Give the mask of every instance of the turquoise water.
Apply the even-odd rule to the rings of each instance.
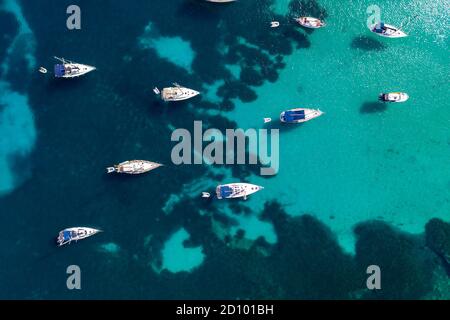
[[[427,221],[433,217],[448,218],[450,210],[449,193],[450,176],[447,163],[450,158],[449,137],[450,112],[447,107],[450,96],[449,90],[439,90],[449,84],[448,27],[448,7],[444,3],[431,5],[420,1],[403,2],[402,6],[392,1],[378,1],[383,19],[399,26],[405,17],[419,14],[418,21],[412,22],[406,30],[411,36],[404,39],[374,39],[364,24],[368,16],[364,10],[373,2],[321,1],[328,13],[327,27],[311,34],[311,47],[307,50],[299,50],[285,59],[286,66],[276,83],[267,83],[256,89],[258,99],[251,103],[237,102],[237,107],[227,116],[243,128],[261,128],[263,117],[277,118],[282,110],[297,107],[317,107],[326,112],[325,116],[296,129],[283,132],[281,137],[280,172],[273,180],[255,179],[251,181],[263,184],[267,190],[253,199],[252,206],[261,206],[263,200],[276,198],[284,204],[290,214],[312,213],[331,227],[337,234],[341,244],[347,251],[354,252],[353,225],[368,219],[381,219],[409,232],[422,233]],[[375,103],[377,94],[384,91],[406,91],[412,97],[406,104],[390,105],[380,112],[366,110],[365,104]],[[367,50],[351,47],[358,37],[367,37],[380,43],[382,50]],[[287,1],[276,1],[277,12],[287,13]],[[431,18],[438,22],[431,28],[420,24]]]
[[[140,40],[141,47],[145,49],[155,49],[160,58],[166,59],[170,62],[192,73],[192,63],[195,57],[195,53],[191,47],[190,43],[179,37],[158,37],[158,30],[155,30],[151,23],[145,27],[145,31]]]
[[[202,264],[204,257],[201,247],[187,248],[184,246],[184,242],[190,238],[189,234],[185,229],[181,228],[181,229],[172,234],[169,239],[165,242],[162,253],[162,260],[163,258],[162,268],[174,273],[184,271],[188,272]]]
[[[12,159],[16,158],[25,157],[32,151],[37,135],[32,112],[28,100],[27,96],[12,89],[9,83],[0,78],[0,116],[0,172],[2,172],[0,180],[0,196],[14,189],[23,179],[29,173],[26,169],[16,173],[14,173]],[[1,64],[1,76],[9,73],[10,65],[19,52],[24,52],[23,56],[28,70],[32,70],[35,65],[33,55],[35,42],[31,30],[23,15],[21,8],[15,1],[9,0],[5,0],[1,7],[5,11],[12,13],[16,17],[18,25],[18,31],[9,47]]]
[[[380,39],[366,30],[367,10],[373,1],[330,1],[243,0],[224,6],[189,0],[113,2],[106,6],[90,1],[79,1],[83,14],[82,31],[66,31],[64,15],[60,15],[71,2],[2,0],[0,22],[4,34],[0,42],[0,224],[6,226],[1,247],[0,282],[1,298],[64,299],[84,298],[149,299],[258,299],[449,298],[449,261],[446,249],[448,224],[434,218],[449,222],[450,202],[449,65],[449,1],[376,1],[385,22],[396,25],[413,18],[405,28],[410,37],[399,39]],[[202,120],[205,128],[280,128],[280,170],[276,176],[261,177],[256,166],[171,165],[171,134],[175,128],[192,129],[194,120]],[[35,71],[41,65],[51,68],[53,54],[97,66],[97,71],[73,82],[57,82]],[[250,182],[266,187],[246,201],[211,201],[200,198],[201,191],[211,191],[219,184],[239,181]],[[142,177],[105,176],[104,167],[134,157],[165,163],[164,167]],[[186,103],[167,105],[157,100],[151,88],[177,82],[201,91],[201,96]],[[97,227],[105,231],[85,241],[60,249],[54,247],[53,238],[60,229],[78,225]],[[298,107],[320,108],[326,115],[300,126],[282,126],[277,120],[281,111]],[[367,265],[377,263],[383,268],[384,291],[374,294],[365,289]],[[68,264],[79,264],[83,273],[83,290],[76,294],[65,289],[65,271]],[[313,31],[304,30],[291,21],[298,14],[322,16],[328,27]],[[386,105],[376,102],[381,91],[405,91],[411,96],[405,104]],[[280,20],[280,28],[270,29],[271,20]],[[275,119],[269,126],[262,123],[265,117]],[[45,17],[33,14],[46,7]]]

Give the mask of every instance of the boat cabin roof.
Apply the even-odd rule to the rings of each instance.
[[[63,77],[65,74],[65,66],[62,64],[56,64],[54,68],[55,76],[58,77]]]
[[[233,193],[233,191],[231,187],[227,186],[221,186],[219,189],[220,197],[225,198],[226,198],[232,195]]]
[[[289,122],[291,121],[304,120],[305,118],[305,111],[303,110],[298,110],[294,111],[286,111],[284,115],[285,121]]]
[[[66,231],[68,230],[64,231],[63,232],[63,237],[64,241],[67,241],[71,239],[72,232],[70,231]]]

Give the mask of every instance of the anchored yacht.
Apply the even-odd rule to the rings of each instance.
[[[383,102],[390,102],[397,103],[406,102],[409,98],[409,97],[407,93],[399,92],[394,92],[390,93],[381,93],[379,96],[379,100]]]
[[[282,112],[280,116],[280,121],[284,123],[301,123],[306,122],[315,118],[319,117],[324,114],[321,110],[317,109],[297,108],[298,109],[293,109]]]
[[[160,95],[161,99],[165,101],[180,101],[189,99],[194,97],[200,94],[198,91],[181,86],[179,84],[175,83],[174,82],[173,87],[171,87],[163,88],[161,92],[156,86],[153,90],[155,94]]]
[[[56,240],[58,246],[62,246],[66,244],[70,243],[73,241],[77,242],[78,240],[82,240],[101,232],[101,230],[91,228],[81,227],[75,227],[71,228],[68,228],[61,231],[60,231],[58,236]]]
[[[54,73],[56,78],[75,78],[86,74],[92,71],[96,70],[96,68],[92,66],[76,63],[70,61],[63,58],[53,57],[56,59],[60,61],[62,63],[54,65]]]
[[[248,196],[261,190],[265,188],[253,184],[245,183],[230,183],[232,184],[219,185],[216,189],[216,195],[217,199],[222,199],[243,198],[246,200]],[[210,194],[206,192],[202,192],[202,197],[209,198]]]
[[[371,31],[376,34],[383,37],[392,38],[398,38],[407,37],[407,34],[400,29],[391,25],[386,24],[383,22],[378,22],[380,23],[373,24],[370,28]]]
[[[138,174],[142,174],[151,171],[163,165],[161,164],[144,160],[133,160],[131,161],[126,161],[112,167],[108,167],[107,169],[107,173],[120,173],[137,175]]]
[[[321,20],[316,18],[310,17],[300,17],[295,19],[300,25],[307,28],[316,29],[320,28],[325,26],[325,23]]]

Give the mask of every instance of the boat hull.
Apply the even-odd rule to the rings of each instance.
[[[384,102],[395,103],[402,103],[407,101],[408,99],[409,101],[409,95],[405,93],[399,92],[394,92],[392,93],[383,93],[379,95],[380,100]]]
[[[246,183],[230,183],[232,184],[219,185],[216,189],[216,195],[219,200],[223,199],[227,199],[246,198],[250,195],[255,193],[263,189],[263,187],[257,185]],[[224,193],[223,190],[230,190],[229,193]]]
[[[377,24],[373,24],[370,29],[372,33],[374,33],[378,35],[379,36],[387,38],[401,38],[409,36],[404,32],[400,30],[394,26],[386,24],[384,24],[385,27],[390,29],[393,30],[392,32],[388,33],[380,33],[375,31],[376,29]]]
[[[288,123],[295,124],[307,122],[313,119],[320,117],[323,113],[323,112],[317,109],[295,108],[297,109],[293,109],[287,110],[285,111],[280,114],[280,121],[283,123]],[[287,119],[286,115],[287,115],[288,112],[298,112],[303,110],[304,114],[304,119]]]
[[[97,229],[92,228],[82,227],[74,227],[72,228],[68,228],[61,231],[60,232],[56,240],[58,246],[62,246],[70,243],[73,241],[77,242],[77,241],[85,239],[94,235],[102,231]]]
[[[96,70],[96,68],[92,66],[74,63],[70,63],[72,64],[64,64],[65,69],[71,71],[66,71],[64,75],[59,75],[55,74],[56,79],[57,78],[65,78],[63,79],[76,78],[85,75],[95,70]]]
[[[325,23],[319,19],[311,17],[300,17],[295,19],[301,26],[306,28],[313,29],[317,29],[321,28],[325,26]]]
[[[163,165],[161,165],[161,164],[149,161],[143,160],[133,160],[129,161],[126,161],[119,164],[113,167],[107,168],[107,172],[109,173],[113,173],[113,172],[117,173],[135,175],[146,173],[155,169]]]
[[[161,93],[161,99],[164,101],[169,102],[182,101],[190,99],[195,97],[199,95],[201,93],[197,91],[192,89],[181,87],[167,87],[169,88],[164,88]]]

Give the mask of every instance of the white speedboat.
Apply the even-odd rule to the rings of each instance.
[[[383,102],[387,102],[398,103],[405,102],[409,99],[409,95],[407,93],[399,92],[394,92],[390,93],[381,93],[379,96],[379,100]]]
[[[58,246],[62,246],[71,242],[85,239],[98,233],[102,231],[100,230],[91,228],[83,227],[74,227],[72,228],[68,228],[61,231],[60,231],[58,236],[56,240]]]
[[[370,28],[371,31],[376,34],[383,37],[392,38],[398,38],[407,37],[407,34],[400,29],[391,25],[386,24],[383,22],[378,22],[380,23],[373,24]]]
[[[61,63],[54,66],[54,73],[56,78],[74,78],[79,77],[88,73],[92,71],[96,70],[96,68],[92,66],[76,63],[70,61],[63,58],[60,58],[56,57],[54,58],[62,62]]]
[[[315,118],[319,117],[324,114],[321,110],[317,109],[298,108],[285,111],[280,114],[280,121],[284,123],[301,123],[306,122]]]
[[[161,99],[165,101],[180,101],[189,99],[194,97],[200,94],[198,91],[181,86],[179,84],[175,83],[174,82],[173,87],[162,88],[164,89],[161,92],[157,87],[152,90],[156,93],[154,94],[160,95]]]
[[[321,20],[316,18],[310,17],[300,17],[295,19],[300,25],[307,28],[316,29],[320,28],[325,26],[325,23]]]
[[[232,184],[219,185],[216,189],[216,195],[217,199],[223,199],[242,198],[247,199],[248,196],[259,191],[263,189],[263,187],[252,184],[246,183],[230,183]]]
[[[144,160],[133,160],[131,161],[126,161],[112,167],[108,167],[107,169],[107,173],[120,173],[137,175],[138,174],[142,174],[151,171],[163,165],[161,164]]]

